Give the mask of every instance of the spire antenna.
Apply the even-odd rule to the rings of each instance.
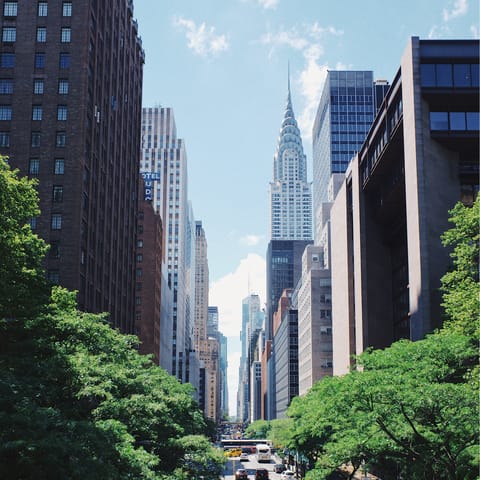
[[[287,73],[288,83],[288,94],[290,97],[290,66],[289,61],[288,59],[287,65],[287,69],[288,75]]]

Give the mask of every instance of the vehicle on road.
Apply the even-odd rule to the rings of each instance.
[[[242,453],[239,458],[239,461],[248,461],[249,459],[249,455],[246,453]]]
[[[284,464],[280,463],[274,465],[274,472],[277,473],[281,473],[285,471],[286,470],[286,466]]]
[[[255,480],[268,480],[269,478],[268,470],[264,468],[260,468],[262,469],[257,469],[255,473]]]
[[[286,470],[282,472],[281,477],[282,480],[290,480],[294,478],[295,477],[295,473],[293,471],[289,470]]]
[[[271,460],[271,447],[267,444],[258,444],[256,445],[256,449],[257,461],[260,462],[270,462]]]
[[[235,480],[248,480],[248,475],[246,470],[244,469],[237,469],[235,473]]]

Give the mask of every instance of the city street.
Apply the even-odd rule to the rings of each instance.
[[[234,474],[237,469],[242,468],[246,470],[249,477],[249,479],[253,480],[255,477],[255,472],[257,468],[266,468],[269,472],[269,480],[280,480],[281,476],[280,473],[273,473],[273,467],[277,460],[272,459],[269,463],[263,462],[259,463],[256,459],[256,456],[252,454],[253,455],[249,455],[249,461],[244,461],[240,462],[238,458],[234,458],[230,460],[226,463],[226,468],[224,472],[223,478],[226,480],[234,480]]]

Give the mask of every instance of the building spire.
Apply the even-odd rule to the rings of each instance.
[[[291,105],[291,97],[290,78],[290,65],[288,60],[287,65],[287,82],[288,93],[287,100],[287,104]]]

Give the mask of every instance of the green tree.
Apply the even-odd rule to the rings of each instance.
[[[78,311],[74,293],[55,286],[49,298],[41,267],[42,257],[46,250],[44,243],[32,233],[26,221],[38,213],[34,183],[17,177],[17,172],[11,172],[5,160],[0,159],[0,478],[7,480],[28,479],[80,479],[103,480],[184,478],[185,457],[193,451],[185,438],[204,433],[205,424],[202,415],[192,397],[192,389],[153,364],[149,357],[137,354],[137,337],[122,335],[111,328],[103,315],[95,315]],[[207,449],[205,465],[217,465],[217,455]]]
[[[179,439],[178,443],[183,453],[181,467],[176,472],[177,478],[187,480],[203,478],[205,480],[218,480],[224,467],[225,460],[224,451],[214,447],[205,436],[193,435],[188,435]]]
[[[451,254],[453,261],[453,268],[442,277],[443,305],[447,315],[445,326],[449,330],[459,331],[471,336],[476,341],[480,341],[480,284],[479,279],[480,239],[480,197],[478,194],[473,207],[467,207],[459,202],[450,212],[449,221],[455,225],[442,236],[443,244],[454,249]]]
[[[24,329],[10,329],[10,322],[3,322],[0,364],[0,477],[5,479],[24,478],[90,478],[94,479],[159,478],[159,474],[172,472],[181,465],[184,452],[178,442],[183,436],[201,433],[204,426],[203,417],[192,397],[191,387],[180,383],[173,377],[152,363],[148,357],[139,355],[135,348],[138,340],[134,337],[122,335],[111,328],[102,316],[76,311],[74,294],[56,287],[48,311],[26,322]]]
[[[249,438],[253,439],[257,438],[260,439],[264,439],[268,438],[268,436],[270,429],[270,422],[265,420],[256,420],[249,425],[246,429],[244,433],[245,438]]]
[[[352,478],[362,465],[372,468],[385,480],[398,478],[398,474],[413,480],[472,480],[477,478],[480,458],[478,421],[479,415],[478,335],[479,293],[478,271],[480,207],[478,197],[473,209],[459,204],[451,211],[451,221],[456,225],[443,236],[444,245],[452,247],[453,269],[442,278],[445,309],[449,317],[442,329],[417,342],[402,340],[383,350],[365,352],[357,359],[359,368],[342,377],[327,378],[315,384],[305,397],[294,399],[287,413],[294,421],[295,428],[292,436],[297,449],[316,461],[315,467],[306,477],[310,479],[324,479],[334,474],[338,477]]]
[[[42,259],[47,249],[44,242],[31,232],[29,221],[39,214],[37,193],[35,189],[36,182],[25,178],[18,178],[18,170],[12,171],[5,157],[0,157],[0,318],[23,318],[35,314],[43,304],[47,302],[49,293],[41,265]]]

